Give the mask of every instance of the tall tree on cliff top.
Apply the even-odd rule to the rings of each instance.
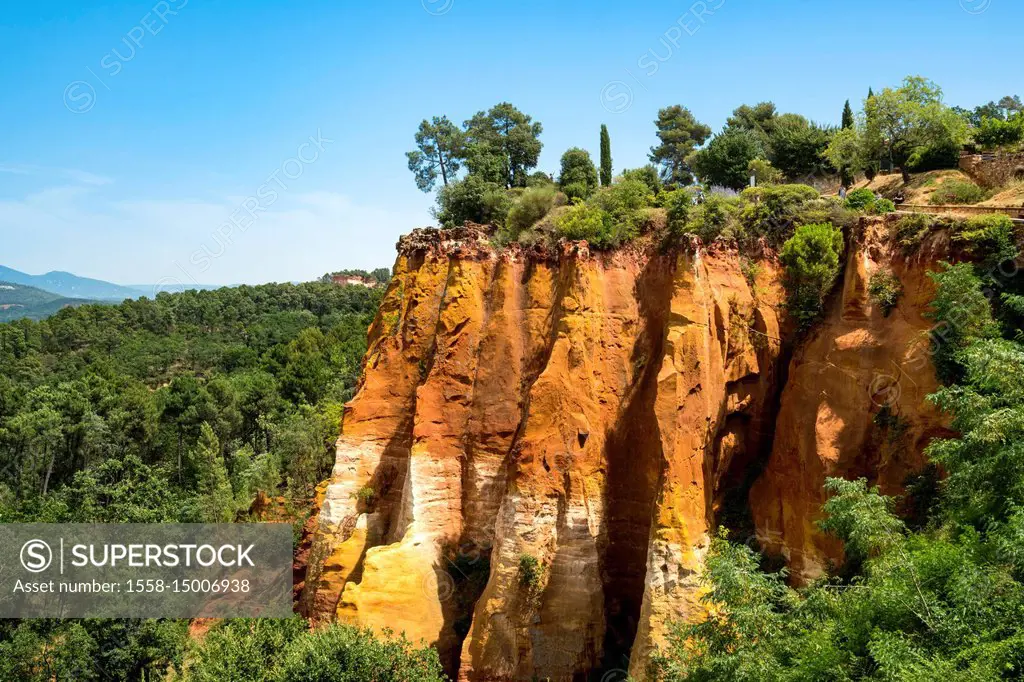
[[[543,130],[542,124],[534,120],[509,103],[505,102],[494,106],[488,112],[481,111],[465,122],[466,136],[465,160],[470,172],[487,181],[497,183],[507,188],[526,186],[530,171],[537,166],[542,146],[539,137]]]
[[[598,184],[598,173],[588,151],[575,147],[566,151],[561,158],[561,170],[559,178],[559,184],[563,192],[571,199],[585,199],[592,195]]]
[[[417,187],[426,193],[432,190],[439,175],[445,187],[452,181],[461,167],[460,158],[463,154],[464,133],[445,116],[435,117],[431,121],[423,120],[415,136],[417,150],[407,153],[409,170],[414,173]]]
[[[967,139],[967,123],[942,102],[942,90],[933,82],[918,76],[905,78],[900,88],[885,88],[880,94],[870,97],[865,104],[867,124],[865,133],[869,141],[873,138],[880,140],[884,154],[888,156],[892,166],[900,168],[905,182],[910,182],[909,166],[914,160],[915,155],[924,154],[928,149],[946,145],[959,146]]]
[[[849,100],[846,100],[842,114],[842,123],[841,125],[842,129],[846,129],[854,127],[855,123],[854,115]]]
[[[842,118],[841,131],[854,131],[856,121],[849,100],[846,100],[842,114]],[[847,163],[838,167],[841,177],[841,182],[844,187],[848,187],[855,181],[855,164]]]
[[[607,186],[611,185],[613,174],[610,140],[609,132],[606,125],[602,124],[600,136],[600,182],[602,186]]]
[[[688,109],[680,105],[674,105],[660,110],[655,123],[660,144],[652,148],[649,157],[652,162],[659,166],[662,180],[668,185],[685,186],[693,183],[693,175],[686,158],[711,136],[711,127],[697,121]]]

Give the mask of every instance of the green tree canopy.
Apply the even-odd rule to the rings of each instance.
[[[722,186],[737,190],[744,188],[748,183],[750,162],[759,158],[766,158],[760,135],[756,132],[746,129],[728,128],[713,138],[705,148],[693,153],[689,162],[697,176],[706,184]]]
[[[561,168],[559,178],[559,185],[570,199],[589,197],[598,186],[598,173],[588,151],[575,147],[566,151],[561,158]]]
[[[470,172],[489,182],[493,182],[507,188],[525,187],[531,170],[536,167],[543,144],[539,139],[544,127],[511,104],[504,101],[487,111],[481,111],[465,122],[466,148],[466,162]]]
[[[693,183],[693,176],[688,159],[692,152],[706,141],[711,134],[711,128],[697,121],[688,109],[680,105],[673,106],[661,109],[655,122],[659,144],[651,149],[649,157],[651,162],[659,166],[662,180],[666,185],[685,186]]]
[[[431,121],[423,120],[415,136],[417,149],[407,153],[409,170],[414,173],[417,187],[425,192],[431,191],[440,175],[444,187],[454,180],[461,167],[461,159],[464,153],[464,133],[445,116],[435,117]]]

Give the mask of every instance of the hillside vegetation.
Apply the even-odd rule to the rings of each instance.
[[[496,243],[552,244],[560,239],[586,240],[593,249],[609,249],[667,225],[673,238],[693,234],[709,242],[720,236],[757,238],[764,235],[744,221],[761,198],[746,193],[737,198],[753,177],[763,187],[796,183],[834,190],[864,177],[860,185],[894,198],[898,193],[911,194],[905,200],[973,204],[991,199],[998,193],[985,191],[957,173],[929,173],[956,167],[963,148],[1014,150],[1024,138],[1024,107],[1016,96],[970,110],[947,106],[940,86],[921,77],[907,77],[899,86],[868,93],[859,116],[846,101],[840,128],[817,124],[796,113],[780,113],[771,101],[737,107],[717,135],[681,104],[662,108],[655,123],[656,144],[650,149],[650,165],[613,176],[611,137],[605,125],[600,134],[600,173],[588,150],[573,147],[562,154],[558,176],[535,171],[541,153],[543,125],[507,102],[476,114],[459,127],[444,115],[423,121],[415,137],[417,149],[407,155],[419,189],[437,192],[436,219],[444,226],[462,225],[466,221],[494,226]],[[871,204],[874,212],[884,212],[885,204]],[[881,170],[900,173],[880,177]],[[927,174],[914,180],[912,173]]]
[[[366,330],[376,311],[381,290],[314,283],[299,285],[275,285],[172,294],[114,305],[90,305],[65,309],[43,321],[20,320],[0,325],[0,519],[4,522],[227,522],[245,519],[255,494],[281,495],[301,518],[314,491],[331,467],[342,405],[352,394],[366,347]],[[0,680],[158,680],[171,665],[181,669],[187,637],[187,621],[35,620],[0,624]]]

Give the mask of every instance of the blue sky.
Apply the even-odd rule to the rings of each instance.
[[[657,108],[680,102],[717,130],[735,106],[771,98],[781,108],[824,122],[837,122],[846,98],[858,108],[868,88],[895,85],[907,74],[924,74],[944,87],[948,103],[971,106],[1012,93],[1024,94],[1019,47],[1024,5],[1016,0],[785,1],[719,0],[670,2],[422,0],[347,1],[171,0],[163,2],[8,1],[0,18],[0,263],[35,274],[57,268],[122,283],[247,283],[311,279],[333,268],[390,266],[399,234],[429,223],[433,197],[417,191],[404,157],[420,119],[442,113],[459,122],[500,101],[509,100],[544,124],[541,170],[556,171],[560,152],[575,145],[597,152],[600,123],[610,127],[616,170],[643,164],[653,140]]]

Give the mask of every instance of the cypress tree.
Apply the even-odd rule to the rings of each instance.
[[[842,128],[845,129],[853,127],[855,123],[854,116],[849,100],[846,100],[842,115]]]
[[[607,186],[611,185],[612,179],[612,162],[610,144],[610,137],[606,125],[602,124],[600,136],[600,182],[602,186]]]

